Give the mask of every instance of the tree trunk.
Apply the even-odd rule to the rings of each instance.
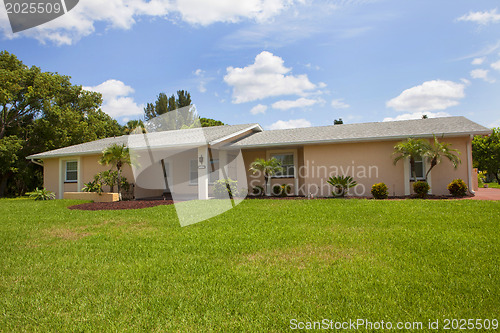
[[[11,173],[10,172],[6,172],[8,173],[3,174],[1,179],[0,182],[0,197],[4,197],[5,196],[5,192],[7,185],[7,183]]]
[[[267,187],[268,179],[268,178],[265,174],[264,176],[265,180],[265,184],[264,191],[265,195],[268,196],[271,194],[269,193],[268,192],[268,188],[267,190],[268,186]]]
[[[497,173],[493,173],[495,174],[495,178],[496,178],[498,184],[500,184],[499,174]]]
[[[118,169],[117,182],[117,188],[119,196],[119,201],[123,200],[122,199],[120,188],[121,176],[121,171],[122,170]]]

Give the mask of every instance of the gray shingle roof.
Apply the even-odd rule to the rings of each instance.
[[[241,125],[229,125],[191,129],[157,132],[147,134],[148,142],[148,146],[165,147],[169,146],[205,144],[206,143],[212,144],[216,143],[220,140],[224,140],[245,131],[252,129],[259,132],[262,128],[257,124],[243,124]],[[72,156],[101,153],[107,147],[114,144],[123,144],[137,148],[144,144],[144,137],[141,133],[133,135],[126,135],[118,137],[108,138],[71,146],[28,156],[27,159],[36,159],[65,156]]]
[[[430,137],[434,134],[438,136],[444,135],[449,136],[467,135],[469,134],[478,135],[491,133],[490,129],[471,121],[464,117],[445,117],[441,118],[436,118],[400,121],[380,122],[336,125],[328,126],[278,130],[272,130],[256,133],[231,144],[231,147],[238,148],[266,146],[280,146],[298,144],[365,141],[398,139],[410,137]]]

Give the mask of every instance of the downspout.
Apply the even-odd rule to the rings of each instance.
[[[31,162],[35,164],[43,167],[44,166],[42,162],[39,162],[33,159],[30,159]]]
[[[472,154],[471,147],[472,143],[473,135],[471,134],[467,143],[466,149],[467,153],[467,167],[468,183],[468,187],[469,191],[471,194],[475,195],[475,193],[472,186]]]

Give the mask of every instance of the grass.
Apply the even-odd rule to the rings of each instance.
[[[496,188],[500,189],[500,184],[499,184],[495,182],[490,182],[492,183],[485,183],[487,184],[489,188]],[[480,182],[479,185],[480,188],[484,187],[484,183]]]
[[[77,202],[60,200],[44,202],[0,199],[1,222],[0,227],[0,331],[56,332],[75,331],[190,331],[194,332],[225,331],[272,332],[289,330],[291,318],[303,321],[366,319],[374,321],[422,321],[450,318],[499,318],[500,298],[500,242],[498,235],[500,224],[500,203],[468,200],[439,201],[415,200],[389,201],[361,200],[247,200],[234,209],[207,221],[181,228],[176,218],[174,206],[164,206],[132,211],[76,211],[65,208]]]

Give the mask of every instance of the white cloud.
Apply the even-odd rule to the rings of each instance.
[[[271,130],[285,129],[296,128],[309,127],[312,125],[311,124],[308,120],[304,119],[296,119],[294,120],[290,120],[286,121],[280,120],[276,122],[269,126],[270,131]]]
[[[490,83],[494,83],[496,80],[488,76],[489,72],[489,70],[479,69],[475,69],[470,72],[471,77],[475,79],[481,79],[485,81]]]
[[[384,122],[389,121],[398,121],[405,120],[418,119],[422,119],[422,116],[426,115],[428,118],[445,117],[451,116],[451,115],[445,112],[435,112],[437,113],[429,112],[415,112],[411,113],[408,113],[396,116],[397,117],[387,117],[383,119]]]
[[[135,116],[142,115],[144,106],[142,105],[137,105],[135,101],[129,95],[134,93],[134,89],[132,87],[125,85],[122,81],[111,79],[93,87],[83,87],[84,90],[95,91],[101,93],[103,98],[102,110],[109,115],[114,118],[126,116]]]
[[[255,106],[250,110],[250,113],[253,115],[261,114],[265,114],[266,111],[268,107],[265,105],[259,104]]]
[[[20,33],[12,34],[6,11],[0,11],[0,31],[3,31],[4,36],[10,39],[22,36],[26,36],[38,39],[42,43],[49,42],[61,45],[68,45],[95,32],[95,23],[103,23],[105,28],[130,29],[135,23],[137,19],[160,17],[171,19],[179,19],[194,25],[207,25],[218,22],[226,22],[230,23],[245,20],[265,21],[277,15],[285,8],[294,5],[294,0],[247,0],[243,1],[223,0],[179,0],[175,1],[165,0],[82,0],[68,13],[43,25]]]
[[[296,100],[281,100],[276,102],[272,104],[273,109],[287,110],[293,108],[300,108],[304,107],[311,106],[319,102],[319,100],[310,99],[304,98],[300,98]]]
[[[464,84],[450,81],[438,80],[433,80],[431,81],[427,81],[417,86],[405,90],[398,96],[388,101],[385,105],[399,111],[411,111],[415,112],[420,111],[443,110],[449,107],[454,106],[459,104],[459,100],[465,97],[464,89],[466,88]]]
[[[474,58],[471,63],[473,65],[479,65],[483,64],[486,58],[485,57],[482,57],[478,58]]]
[[[491,64],[491,68],[495,69],[496,70],[500,71],[500,60]]]
[[[458,18],[459,21],[467,21],[474,22],[481,25],[486,25],[490,23],[495,23],[500,22],[500,14],[497,13],[497,9],[496,8],[489,11],[480,12],[482,11],[474,12],[469,12],[469,13]]]
[[[332,99],[331,106],[335,109],[342,109],[349,108],[350,106],[350,105],[344,102],[343,103],[343,99],[334,99],[333,101]]]
[[[243,19],[253,19],[257,21],[265,21],[278,14],[286,7],[294,2],[286,0],[247,0],[243,1],[225,0],[178,0],[175,8],[185,21],[192,24],[208,25],[217,22],[226,22],[233,23],[238,22]]]
[[[204,70],[198,69],[194,72],[195,77],[196,76],[198,84],[198,89],[201,93],[205,93],[207,90],[206,86],[208,82],[212,80],[212,78],[208,78],[206,77],[206,73]]]
[[[285,67],[283,59],[267,51],[263,51],[255,57],[254,63],[246,67],[240,68],[228,67],[224,80],[227,84],[233,88],[233,103],[243,103],[262,99],[273,96],[290,95],[303,95],[308,91],[314,90],[317,86],[309,81],[307,75],[294,75],[290,74],[291,68]]]

